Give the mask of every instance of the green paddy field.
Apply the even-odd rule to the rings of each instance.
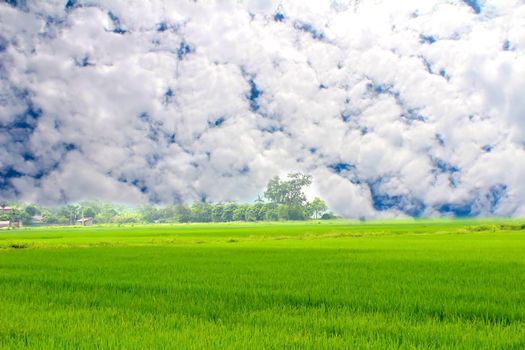
[[[399,349],[525,349],[525,220],[419,220],[362,223],[342,221],[327,222],[198,224],[31,228],[0,232],[0,349],[106,349]]]

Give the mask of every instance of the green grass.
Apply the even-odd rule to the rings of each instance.
[[[137,349],[150,348],[232,348],[236,349],[281,348],[352,348],[357,349],[408,348],[525,349],[525,221],[495,220],[406,220],[364,223],[345,222],[197,224],[72,228],[31,228],[15,231],[0,231],[0,348],[69,348],[74,349],[107,348]]]

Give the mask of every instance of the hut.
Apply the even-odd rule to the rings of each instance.
[[[84,226],[89,226],[93,225],[93,218],[91,217],[85,217],[87,218],[82,218],[76,221],[77,223],[78,224]]]
[[[44,219],[42,215],[34,215],[33,217],[32,215],[31,222],[34,224],[42,224]]]
[[[7,214],[11,213],[13,210],[13,208],[8,206],[4,204],[3,204],[1,205],[0,206],[0,213]]]
[[[22,227],[22,222],[20,221],[12,221],[8,220],[10,221],[0,221],[0,229],[14,228],[18,228]]]

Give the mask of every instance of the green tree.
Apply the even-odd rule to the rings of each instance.
[[[279,204],[277,208],[278,218],[278,220],[289,220],[289,206],[285,204]]]
[[[88,206],[87,207],[83,207],[83,211],[84,217],[88,217],[95,218],[96,214],[96,212],[95,208]]]
[[[275,221],[279,220],[279,215],[278,204],[274,203],[266,203],[264,207],[264,220],[267,221]]]
[[[43,220],[42,220],[44,224],[50,224],[50,225],[59,223],[55,212],[49,209],[42,209],[42,213]]]
[[[225,207],[222,203],[218,203],[218,204],[213,205],[212,210],[212,221],[215,222],[222,222],[223,220],[224,209]]]
[[[236,210],[238,206],[236,203],[232,202],[230,202],[224,206],[222,217],[223,220],[221,221],[228,222],[232,221],[235,219],[233,217]]]
[[[100,223],[109,223],[113,222],[114,217],[120,212],[126,208],[124,207],[119,207],[109,203],[103,203],[98,205],[98,212],[95,218],[95,222]]]
[[[306,202],[306,197],[303,191],[303,187],[310,185],[313,177],[299,173],[292,173],[287,175],[287,180],[281,180],[277,175],[270,180],[264,193],[264,197],[268,199],[271,202],[279,204],[284,204],[290,206],[303,206]]]
[[[177,217],[178,217],[178,221],[182,223],[187,223],[192,221],[192,214],[190,209],[186,206],[182,204],[178,204],[176,207]]]
[[[325,202],[318,197],[315,197],[313,201],[312,202],[308,204],[308,207],[311,212],[311,215],[316,219],[321,217],[328,209],[328,208]]]
[[[24,210],[19,212],[19,216],[18,218],[23,224],[24,225],[31,225],[33,222],[32,217],[33,216],[29,214]]]
[[[7,216],[7,220],[11,221],[12,222],[17,222],[21,221],[24,225],[28,225],[32,223],[32,219],[30,215],[24,210],[16,206],[13,206],[11,211]]]
[[[257,210],[254,205],[250,204],[246,204],[245,207],[245,216],[244,220],[247,221],[257,221]]]
[[[268,183],[265,191],[263,195],[268,200],[273,203],[280,204],[284,203],[285,199],[285,193],[284,186],[279,176],[273,176]]]
[[[256,202],[253,206],[253,210],[255,217],[255,221],[260,221],[265,220],[265,203],[261,201],[256,201]]]
[[[32,216],[39,215],[41,214],[41,210],[36,206],[31,204],[29,205],[27,205],[24,210],[28,215],[32,217]]]
[[[158,222],[161,216],[161,212],[160,212],[159,208],[155,207],[151,205],[145,205],[139,208],[139,213],[142,217],[142,221],[149,223],[153,223]]]
[[[246,205],[240,205],[234,210],[233,214],[233,218],[232,216],[233,221],[245,221],[246,219],[246,209],[247,209]]]
[[[82,209],[84,217],[88,217],[95,218],[97,215],[101,210],[101,203],[94,201],[84,201],[80,203],[80,205]]]
[[[336,215],[335,214],[331,212],[326,212],[328,213],[324,213],[321,217],[322,220],[326,220],[335,219],[336,217]]]
[[[194,222],[211,222],[212,217],[211,206],[209,203],[203,202],[196,202],[191,206],[192,220]]]
[[[175,205],[169,205],[165,207],[160,209],[159,217],[159,221],[165,223],[169,223],[176,222],[178,219],[177,210],[177,206]]]
[[[80,219],[81,210],[80,206],[75,204],[69,204],[67,205],[62,207],[59,211],[59,215],[61,219],[59,223],[72,225],[76,224],[76,220]]]
[[[143,219],[141,215],[137,212],[132,210],[125,210],[114,216],[112,221],[116,223],[122,224],[131,223],[140,223]]]
[[[307,217],[304,206],[297,205],[293,205],[288,207],[288,220],[305,220],[308,218]]]

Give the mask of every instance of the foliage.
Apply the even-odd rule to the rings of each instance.
[[[328,210],[328,208],[325,202],[318,197],[315,197],[313,201],[307,205],[308,211],[311,217],[312,215],[314,219],[318,218],[322,215]]]
[[[116,223],[121,224],[133,223],[216,222],[244,221],[251,222],[259,221],[298,220],[317,219],[327,211],[326,203],[317,197],[309,204],[302,189],[312,183],[312,176],[296,173],[290,173],[284,181],[277,176],[270,180],[263,196],[269,201],[265,202],[259,195],[254,203],[239,204],[234,202],[220,203],[196,202],[189,206],[182,204],[169,205],[165,207],[150,205],[144,205],[137,208],[131,208],[121,205],[92,201],[88,201],[51,208],[46,208],[31,204],[24,206],[17,206],[15,211],[7,216],[3,215],[8,220],[15,218],[22,220],[24,224],[28,225],[32,224],[32,218],[36,215],[42,215],[42,223],[49,225],[75,225],[80,218],[93,218],[94,222],[98,224]]]
[[[322,220],[330,220],[336,218],[336,215],[330,212],[326,213],[324,213],[321,217]]]
[[[37,206],[33,205],[29,204],[31,205],[27,205],[24,210],[28,215],[32,217],[41,213],[40,209]]]
[[[142,222],[143,221],[143,217],[137,212],[129,210],[124,210],[115,216],[112,221],[119,224],[138,223]]]
[[[299,173],[288,174],[288,180],[281,180],[277,175],[270,180],[264,193],[265,198],[274,203],[287,205],[291,207],[304,205],[306,201],[306,197],[302,190],[306,186],[310,186],[313,177]]]

